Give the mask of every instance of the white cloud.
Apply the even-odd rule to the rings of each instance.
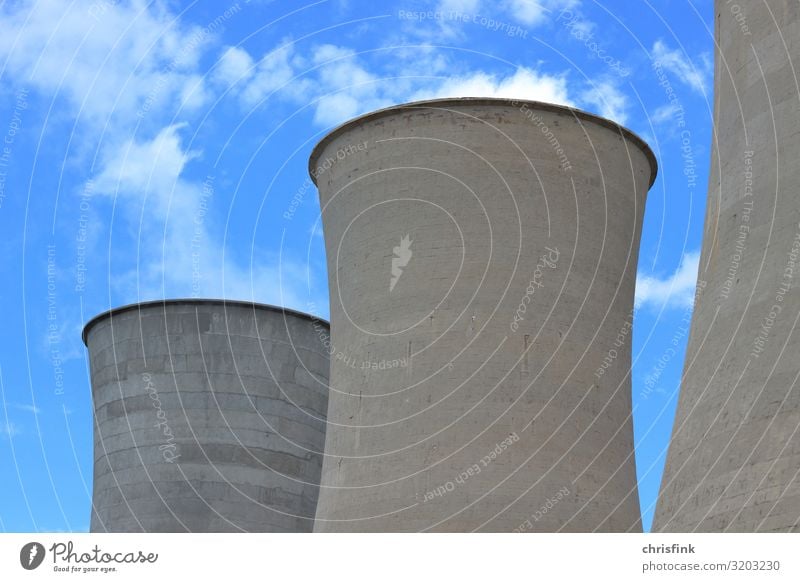
[[[275,303],[303,310],[311,297],[320,304],[323,299],[314,295],[320,287],[314,276],[310,278],[305,265],[291,256],[283,257],[251,248],[251,257],[242,257],[225,248],[213,228],[213,214],[210,210],[219,194],[215,178],[210,177],[200,183],[183,176],[188,162],[202,154],[184,148],[181,137],[182,125],[172,125],[162,129],[152,140],[138,141],[132,140],[120,147],[108,148],[94,188],[98,195],[113,196],[125,202],[127,220],[135,239],[136,254],[119,259],[123,261],[135,260],[135,265],[128,262],[112,265],[114,289],[125,302],[181,296],[217,297]],[[308,290],[309,280],[314,287]]]
[[[508,11],[517,21],[530,26],[535,26],[548,19],[554,19],[561,10],[568,10],[575,7],[578,3],[578,0],[507,0],[504,5]]]
[[[324,127],[333,126],[364,113],[408,101],[454,97],[479,97],[524,99],[585,108],[625,125],[628,120],[629,100],[614,79],[606,78],[582,87],[570,84],[567,73],[547,73],[521,66],[509,74],[471,69],[455,74],[443,53],[435,51],[421,52],[415,68],[410,69],[408,63],[415,55],[405,55],[400,64],[392,62],[372,67],[352,49],[328,44],[312,48],[306,57],[295,52],[291,45],[284,44],[269,53],[269,64],[264,70],[278,70],[278,75],[257,75],[241,90],[245,105],[251,105],[272,90],[292,79],[277,95],[297,106],[312,104],[315,124]],[[302,69],[307,63],[311,68]]]
[[[242,89],[240,97],[246,105],[252,105],[293,78],[292,82],[282,88],[277,95],[298,106],[313,103],[314,121],[319,126],[330,127],[367,112],[392,105],[415,100],[449,97],[501,97],[536,100],[567,105],[575,104],[568,94],[566,75],[550,75],[523,66],[506,75],[481,71],[466,71],[460,74],[445,74],[449,69],[446,57],[435,51],[418,51],[414,69],[409,67],[409,61],[416,55],[408,55],[399,63],[394,61],[374,70],[350,48],[327,44],[313,48],[306,57],[295,53],[291,45],[284,44],[269,53],[269,64],[264,66],[264,74],[255,75]]]
[[[673,274],[663,278],[651,275],[637,275],[636,285],[635,302],[637,307],[649,306],[659,309],[663,307],[680,307],[684,308],[692,306],[694,300],[700,256],[698,251],[685,253],[680,264]]]
[[[303,309],[307,277],[304,266],[287,259],[279,266],[278,258],[253,250],[253,269],[245,258],[228,253],[213,228],[214,214],[208,211],[199,226],[196,222],[203,199],[203,183],[187,178],[186,166],[202,154],[194,148],[184,147],[181,135],[187,125],[173,121],[178,108],[192,112],[207,104],[215,92],[242,77],[242,87],[235,90],[244,105],[254,105],[308,64],[295,53],[289,38],[262,58],[254,59],[243,49],[228,47],[206,78],[200,64],[202,55],[217,41],[213,29],[186,24],[173,10],[174,3],[148,0],[111,1],[77,0],[68,6],[57,0],[25,0],[0,5],[0,59],[6,63],[3,76],[48,98],[57,97],[60,106],[54,110],[76,118],[85,134],[75,141],[88,157],[102,136],[92,191],[94,196],[116,199],[122,228],[115,227],[114,237],[136,237],[134,246],[114,245],[111,286],[127,300],[181,295],[222,296],[279,302]],[[283,92],[296,99],[303,95],[303,80]],[[200,254],[200,279],[194,283],[193,252]],[[194,236],[202,241],[200,250],[192,246]]]
[[[709,81],[713,72],[713,64],[708,55],[704,54],[690,60],[684,53],[677,49],[670,49],[663,41],[659,40],[654,43],[652,51],[653,60],[660,64],[664,70],[670,72],[681,82],[687,85],[695,91],[702,94],[707,94]]]
[[[290,83],[297,73],[305,64],[302,58],[296,55],[291,39],[284,39],[277,47],[263,56],[257,63],[255,72],[249,79],[242,91],[242,97],[245,105],[251,107],[257,104],[274,92],[280,89],[286,94],[291,94],[297,97],[302,97],[308,84],[308,79],[297,79]]]
[[[681,105],[674,103],[669,103],[656,109],[650,116],[650,120],[655,124],[659,125],[668,122],[673,122],[682,109]]]
[[[440,0],[437,10],[442,11],[450,11],[464,13],[474,13],[481,7],[481,0]]]
[[[19,409],[22,410],[33,413],[33,414],[37,415],[41,413],[41,409],[34,405],[28,404],[15,404],[14,406]]]
[[[594,83],[585,91],[581,95],[582,101],[592,109],[600,113],[602,116],[613,120],[620,124],[625,125],[627,120],[628,99],[617,87],[613,82],[607,80]]]
[[[141,0],[117,3],[80,0],[69,6],[58,0],[33,0],[6,4],[0,10],[0,58],[6,61],[5,76],[17,77],[42,92],[56,94],[65,99],[74,113],[81,119],[102,128],[113,116],[117,125],[133,125],[136,114],[146,103],[150,111],[179,105],[186,100],[185,86],[195,71],[204,43],[211,38],[198,27],[182,26],[162,3],[146,3]]]
[[[130,138],[125,143],[108,147],[103,156],[104,160],[101,169],[94,182],[94,190],[97,194],[115,197],[120,196],[137,199],[147,198],[150,202],[156,204],[159,212],[164,212],[171,201],[175,201],[174,190],[180,175],[189,161],[200,156],[200,151],[183,151],[178,131],[186,124],[174,124],[164,128],[151,140],[138,141]],[[179,205],[183,201],[177,200]]]
[[[203,77],[195,74],[186,77],[180,90],[180,105],[183,110],[190,111],[195,111],[207,104],[211,97],[210,93]]]
[[[449,78],[442,81],[438,86],[420,91],[414,95],[414,99],[429,98],[474,96],[481,97],[515,98],[542,101],[567,105],[573,105],[568,95],[567,82],[565,76],[553,76],[542,74],[530,69],[520,67],[513,75],[505,77],[483,72],[477,72],[466,76]]]
[[[0,434],[9,437],[13,437],[20,434],[21,430],[17,425],[12,422],[0,422]]]
[[[223,53],[213,71],[212,76],[214,80],[225,85],[232,85],[237,82],[249,79],[254,73],[254,69],[255,63],[247,51],[239,47],[228,47]]]

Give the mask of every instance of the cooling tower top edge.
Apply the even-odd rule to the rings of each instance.
[[[292,309],[269,304],[265,304],[240,300],[213,299],[203,298],[178,298],[170,299],[156,300],[127,304],[104,311],[93,317],[84,325],[81,336],[84,344],[88,346],[87,341],[88,334],[91,328],[102,320],[130,311],[157,306],[178,305],[216,305],[236,307],[249,307],[257,309],[276,312],[318,322],[327,327],[330,325],[328,321],[311,314]]]
[[[631,130],[611,120],[577,108],[545,102],[521,99],[501,98],[462,97],[460,98],[447,98],[409,102],[380,109],[357,116],[339,125],[326,134],[314,147],[309,157],[308,169],[312,180],[316,186],[315,169],[317,160],[328,143],[343,133],[364,122],[393,114],[405,109],[436,108],[464,105],[506,105],[516,107],[527,105],[529,109],[567,113],[584,120],[592,122],[610,129],[621,134],[640,148],[647,158],[651,169],[651,174],[648,188],[652,187],[656,179],[658,171],[658,165],[655,155],[645,140]]]

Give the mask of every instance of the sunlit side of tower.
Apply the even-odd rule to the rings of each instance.
[[[654,523],[656,531],[800,531],[800,326],[800,85],[800,3],[794,0],[731,3],[719,0],[715,4],[717,50],[715,70],[714,135],[709,190],[699,276],[702,289],[694,311],[678,408]]]
[[[315,531],[641,531],[631,419],[630,326],[641,223],[646,195],[657,171],[653,154],[639,138],[614,123],[574,109],[533,102],[496,99],[453,99],[414,103],[381,110],[346,123],[323,139],[311,156],[310,171],[320,191],[331,300],[331,391],[325,458]]]

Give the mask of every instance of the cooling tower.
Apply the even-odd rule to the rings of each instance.
[[[656,160],[642,140],[616,124],[578,110],[535,102],[472,98],[419,102],[385,109],[348,122],[325,137],[312,153],[309,170],[320,191],[331,300],[331,385],[325,455],[315,531],[641,531],[631,421],[630,329],[640,229],[646,194],[656,175]]]
[[[654,522],[657,531],[799,531],[800,524],[800,387],[797,382],[800,371],[798,322],[800,304],[800,90],[797,79],[800,68],[800,2],[784,0],[772,2],[716,2],[716,54],[713,152],[699,278],[702,289],[695,306],[676,417]]]
[[[328,324],[294,311],[251,303],[192,299],[151,302],[126,306],[97,316],[87,324],[82,335],[89,350],[95,418],[93,510],[90,531],[133,532],[212,532],[235,531],[282,532],[311,531],[318,495],[327,404],[328,353],[323,344]]]

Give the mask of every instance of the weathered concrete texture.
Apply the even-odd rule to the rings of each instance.
[[[800,531],[800,374],[798,317],[800,312],[800,89],[797,84],[800,63],[800,1],[760,1],[731,3],[716,2],[717,51],[715,77],[715,137],[699,279],[703,287],[694,312],[678,408],[654,523],[656,531]]]
[[[89,349],[95,417],[95,449],[92,531],[132,532],[311,531],[317,502],[327,406],[328,355],[321,338],[327,336],[328,324],[289,310],[249,303],[202,300],[176,300],[128,306],[100,315],[87,324],[83,337]]]
[[[641,219],[647,190],[655,176],[655,160],[645,144],[625,129],[589,114],[553,105],[492,99],[454,99],[411,104],[377,112],[350,122],[325,138],[312,155],[310,169],[320,191],[328,267],[332,317],[331,396],[322,488],[314,531],[640,531],[640,523],[632,440],[630,381],[630,322]],[[612,362],[597,375],[606,357]]]

